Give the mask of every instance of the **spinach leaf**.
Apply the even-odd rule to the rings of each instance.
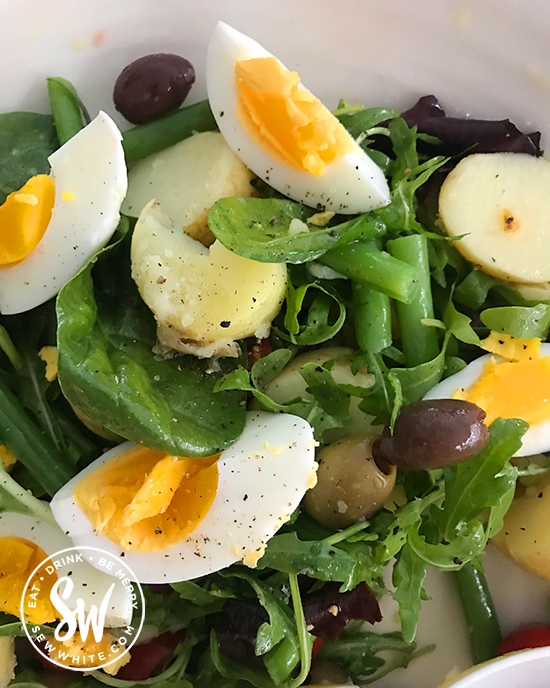
[[[299,263],[314,260],[338,244],[360,238],[373,238],[384,232],[385,226],[374,214],[370,213],[330,226],[318,227],[308,222],[317,212],[296,202],[283,199],[265,198],[225,198],[216,202],[209,213],[208,220],[210,229],[225,247],[240,255],[262,262],[278,262]]]
[[[2,162],[0,169],[0,203],[4,202],[8,194],[19,189],[31,177],[40,173],[48,173],[50,168],[47,158],[59,146],[52,116],[25,112],[0,113],[0,158]]]
[[[236,359],[220,361],[220,372],[210,372],[209,362],[187,355],[162,360],[152,353],[156,337],[156,328],[153,316],[142,300],[130,275],[129,242],[125,241],[119,245],[103,252],[95,264],[91,263],[62,288],[57,300],[59,363],[59,382],[68,401],[100,425],[123,437],[172,454],[193,456],[215,454],[233,442],[243,430],[245,416],[244,395],[233,391],[213,392],[219,376],[240,362]]]

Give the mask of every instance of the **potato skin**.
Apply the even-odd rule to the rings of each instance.
[[[344,528],[358,522],[369,518],[380,509],[388,498],[395,484],[396,468],[389,465],[382,470],[372,458],[372,445],[375,435],[363,435],[345,439],[326,446],[319,451],[317,458],[319,463],[316,486],[307,492],[303,501],[303,506],[307,512],[321,524],[334,528]]]
[[[534,484],[524,489],[521,485],[504,519],[504,526],[501,531],[492,538],[491,542],[521,568],[543,579],[550,580],[550,529],[548,525],[550,521],[550,475],[545,475]]]

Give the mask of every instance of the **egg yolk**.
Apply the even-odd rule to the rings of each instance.
[[[19,262],[24,259],[35,249],[45,232],[50,221],[55,199],[55,186],[52,178],[42,173],[29,179],[20,190],[10,193],[0,208],[0,266],[8,266]]]
[[[198,459],[172,456],[143,447],[135,447],[114,457],[79,481],[74,492],[75,501],[91,522],[95,530],[127,550],[140,551],[158,551],[178,542],[194,530],[207,513],[215,497],[218,483],[217,456]]]
[[[10,469],[14,466],[17,461],[17,457],[13,453],[8,447],[4,445],[0,445],[0,460],[2,467],[6,470]]]
[[[550,418],[550,357],[540,355],[540,340],[524,340],[493,334],[485,343],[485,348],[501,356],[505,356],[512,360],[499,360],[493,357],[486,363],[479,378],[468,389],[455,391],[454,396],[475,403],[486,411],[486,423],[489,424],[497,418],[520,418],[532,425],[539,423]]]
[[[273,155],[295,168],[307,171],[321,177],[327,164],[353,150],[353,141],[342,125],[318,99],[301,86],[298,74],[285,69],[274,56],[237,61],[235,66],[236,86],[239,116],[243,125],[258,144],[267,149]]]
[[[21,600],[25,587],[30,575],[39,564],[49,556],[33,542],[17,537],[5,537],[0,537],[0,611],[19,617]],[[27,606],[25,610],[25,620],[29,623],[45,624],[56,620],[57,614],[50,600],[49,593],[56,580],[56,576],[51,576],[47,581],[37,582],[40,593],[35,601],[35,606]],[[29,585],[31,589],[36,582],[31,581]]]

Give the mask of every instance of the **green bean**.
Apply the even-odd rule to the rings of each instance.
[[[55,448],[29,417],[24,408],[0,375],[0,440],[37,479],[48,494],[52,495],[64,484],[74,476],[75,472],[70,460]]]
[[[425,319],[433,319],[434,315],[431,289],[427,242],[426,237],[418,233],[399,237],[388,242],[388,249],[392,256],[415,268],[417,273],[417,288],[414,300],[407,303],[396,303],[396,313],[400,331],[402,348],[407,366],[412,367],[430,361],[438,355],[439,348],[437,331],[432,327],[426,326],[421,322]]]
[[[369,283],[392,298],[409,304],[415,296],[417,285],[417,269],[377,248],[373,241],[355,241],[345,246],[329,250],[317,260],[332,268],[341,274],[351,279]]]
[[[355,281],[352,286],[352,302],[354,318],[356,339],[361,350],[373,353],[379,353],[392,344],[391,319],[391,309],[389,296],[363,282]]]
[[[175,111],[150,123],[135,126],[124,132],[122,142],[127,164],[130,164],[177,143],[195,133],[216,130],[216,123],[207,100],[203,100]]]
[[[486,661],[495,657],[502,638],[497,615],[481,565],[466,564],[463,568],[452,573],[466,622],[472,660],[474,664]]]
[[[63,145],[87,124],[90,120],[88,112],[79,97],[73,85],[65,79],[60,77],[49,77],[47,80],[47,87],[50,104],[59,143]]]

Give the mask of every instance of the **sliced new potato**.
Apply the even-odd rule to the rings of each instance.
[[[527,301],[539,302],[550,301],[550,283],[546,282],[542,282],[538,284],[522,283],[515,283],[508,285],[513,288],[519,293],[521,297]]]
[[[449,174],[442,186],[439,197],[439,215],[443,228],[450,237],[462,237],[453,243],[464,257],[482,268],[485,272],[503,280],[524,283],[550,282],[550,163],[546,159],[518,153],[472,154],[462,160]]]
[[[168,216],[157,201],[152,201],[142,211],[134,229],[131,248],[132,275],[143,299],[155,316],[158,325],[159,353],[166,353],[171,349],[203,357],[238,356],[239,348],[235,340],[250,336],[267,337],[272,320],[279,310],[286,292],[287,269],[284,263],[261,263],[234,254],[217,241],[208,248],[182,231]]]
[[[339,384],[351,385],[367,389],[372,387],[375,381],[374,376],[364,368],[360,369],[355,375],[352,369],[352,362],[353,350],[346,347],[322,347],[313,351],[309,351],[298,355],[266,386],[265,393],[278,403],[285,403],[298,398],[313,399],[312,395],[307,390],[307,384],[300,372],[300,368],[307,363],[323,364],[334,361],[330,369],[334,380]],[[359,409],[360,398],[351,396],[349,410],[351,420],[351,425],[345,428],[326,431],[323,439],[330,442],[352,435],[360,435],[375,429],[372,425],[373,417],[366,414]]]
[[[525,570],[544,579],[550,580],[550,529],[548,525],[550,521],[550,475],[546,474],[535,483],[526,487],[520,486],[504,519],[504,526],[500,532],[492,538],[492,543],[519,566]]]
[[[248,197],[255,191],[251,183],[253,175],[229,147],[219,132],[204,132],[195,135],[144,159],[131,168],[128,177],[128,191],[122,206],[122,212],[133,217],[138,217],[147,203],[154,199],[158,200],[167,214],[189,235],[208,246],[215,240],[207,225],[207,214],[214,202],[220,198],[235,196]]]

